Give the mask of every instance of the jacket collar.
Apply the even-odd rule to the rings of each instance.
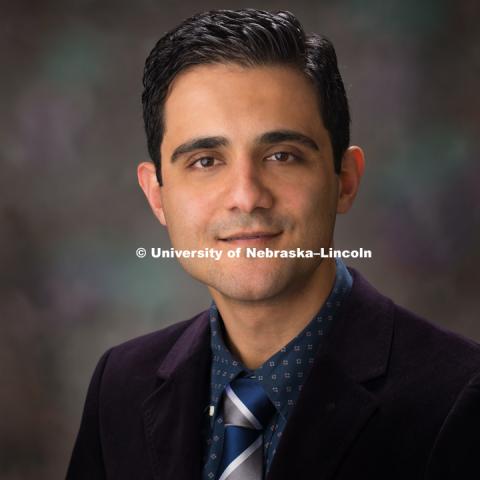
[[[157,374],[160,379],[167,380],[174,376],[181,375],[184,368],[190,366],[192,362],[196,361],[198,356],[205,355],[205,350],[209,350],[210,342],[209,311],[204,311],[187,327],[165,357],[158,369]]]
[[[352,292],[343,307],[343,311],[339,312],[337,321],[333,325],[327,344],[327,351],[350,378],[359,384],[386,374],[393,332],[393,312],[394,304],[390,299],[382,295],[371,285],[353,268],[348,268],[353,278]]]
[[[289,419],[268,476],[268,480],[285,480],[295,477],[308,478],[314,473],[322,478],[331,478],[347,448],[378,407],[376,399],[363,384],[386,373],[393,331],[393,303],[381,295],[353,269],[349,269],[353,277],[352,290],[333,326],[325,347],[320,350],[294,410]],[[189,480],[201,478],[204,442],[202,431],[209,399],[209,379],[211,358],[209,335],[209,318],[207,310],[194,319],[173,346],[158,369],[158,387],[143,403],[145,432],[155,478],[165,480]]]

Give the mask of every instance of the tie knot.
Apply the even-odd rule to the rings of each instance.
[[[250,378],[237,378],[226,387],[223,407],[224,409],[224,421],[226,426],[231,425],[240,426],[257,430],[262,430],[266,427],[274,412],[275,408],[264,390],[257,380]]]

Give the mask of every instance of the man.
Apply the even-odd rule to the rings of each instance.
[[[222,257],[180,258],[185,270],[208,287],[213,299],[211,308],[190,319],[108,350],[100,360],[90,386],[79,433],[67,475],[68,479],[213,479],[219,480],[343,479],[427,479],[476,477],[480,422],[480,346],[436,327],[384,298],[355,271],[334,258],[320,256],[248,257],[247,250],[297,252],[328,250],[332,246],[336,213],[346,213],[353,204],[365,166],[362,149],[349,145],[349,110],[332,43],[318,35],[306,36],[296,18],[288,12],[271,13],[250,9],[237,11],[211,11],[194,16],[161,38],[147,59],[144,76],[143,108],[151,162],[140,163],[137,177],[155,215],[168,230],[173,247],[178,250],[216,249]]]

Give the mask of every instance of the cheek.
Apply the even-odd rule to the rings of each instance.
[[[212,216],[212,205],[214,205],[210,198],[207,198],[197,192],[189,192],[182,190],[176,190],[174,195],[169,195],[164,203],[165,213],[169,235],[173,244],[180,246],[189,244],[193,248],[197,248],[193,243],[199,243],[202,239]],[[202,245],[197,245],[199,249]]]
[[[308,229],[319,223],[323,223],[328,216],[329,219],[332,209],[335,209],[335,194],[331,184],[323,182],[308,183],[304,182],[300,190],[296,188],[290,192],[285,197],[285,204],[290,212],[295,216],[300,223],[304,224],[305,228]]]

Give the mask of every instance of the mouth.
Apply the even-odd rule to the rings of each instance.
[[[223,237],[219,237],[218,240],[229,243],[263,243],[267,242],[276,237],[280,236],[282,232],[271,232],[259,231],[257,232],[237,232],[227,236]]]

